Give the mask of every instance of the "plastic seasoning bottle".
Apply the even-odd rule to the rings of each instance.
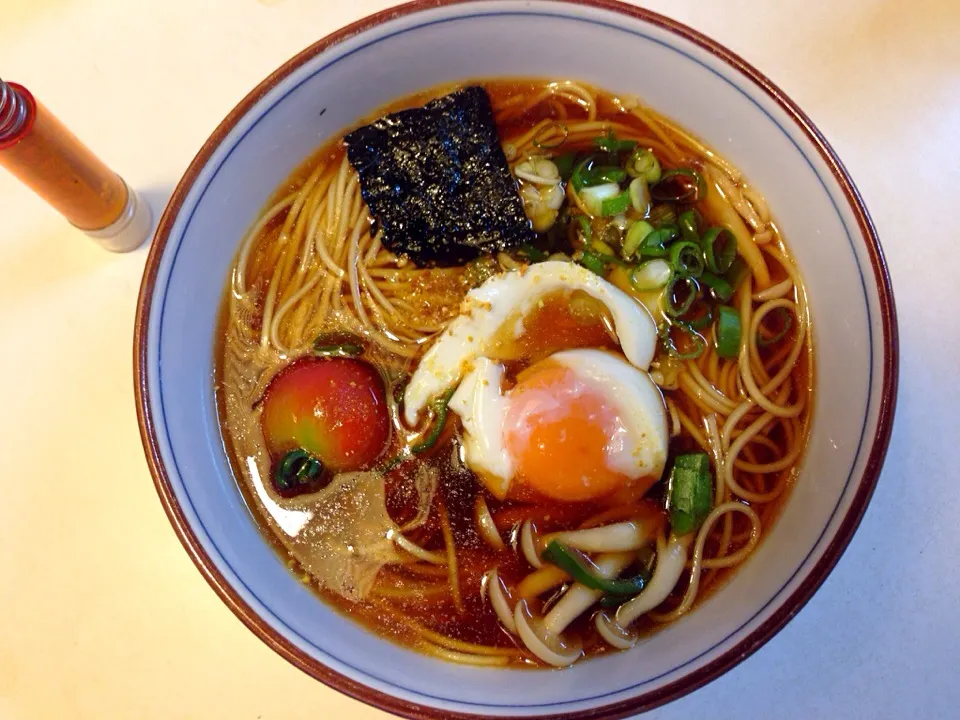
[[[148,235],[152,225],[150,210],[120,176],[113,172],[22,86],[0,80],[0,165],[5,167],[65,217],[68,221],[107,249],[116,252],[130,251],[141,245]]]

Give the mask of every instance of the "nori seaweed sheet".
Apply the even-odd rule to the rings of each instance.
[[[488,94],[481,86],[471,86],[437,99],[420,108],[404,110],[379,119],[348,134],[345,139],[349,160],[359,173],[362,196],[383,231],[383,244],[396,254],[409,256],[417,265],[459,265],[482,254],[513,248],[536,238],[501,147]]]

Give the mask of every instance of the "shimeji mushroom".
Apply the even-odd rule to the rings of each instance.
[[[647,544],[651,535],[651,524],[635,521],[626,521],[595,528],[551,533],[544,536],[542,540],[544,545],[548,545],[552,541],[558,541],[566,546],[586,552],[623,552],[636,550]]]
[[[522,552],[528,563],[536,569],[540,569],[543,565],[538,552],[536,539],[534,537],[531,520],[526,520],[523,524],[521,528],[519,541]]]
[[[597,631],[611,646],[621,649],[632,647],[638,639],[637,635],[627,629],[637,618],[660,605],[671,593],[679,580],[686,565],[691,536],[672,536],[669,542],[658,548],[656,565],[651,580],[641,592],[632,599],[620,606],[612,618],[607,612],[601,612],[596,615],[594,620]]]
[[[543,618],[533,614],[525,601],[518,602],[514,611],[514,620],[518,635],[531,652],[546,663],[558,667],[570,665],[582,655],[581,641],[563,637],[565,629],[603,595],[603,591],[591,589],[580,583],[573,583]],[[595,562],[597,576],[607,579],[614,578],[633,562],[634,554],[627,552],[602,554]]]
[[[498,573],[498,568],[494,568],[486,574],[484,581],[487,594],[491,605],[504,628],[513,634],[517,634],[517,628],[514,619],[514,613],[511,609]]]
[[[544,232],[552,226],[556,219],[565,196],[559,171],[555,163],[546,157],[536,156],[518,163],[514,169],[515,175],[524,181],[520,193],[526,214],[531,221],[536,232]]]

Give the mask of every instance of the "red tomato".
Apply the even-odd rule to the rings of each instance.
[[[383,380],[375,368],[368,363],[351,358],[308,358],[297,361],[281,372],[270,384],[263,403],[262,426],[269,448],[275,456],[299,447],[318,457],[327,468],[337,472],[358,470],[370,467],[384,451],[390,437],[390,422]]]

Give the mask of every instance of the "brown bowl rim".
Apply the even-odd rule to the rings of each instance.
[[[884,345],[883,384],[876,429],[870,451],[855,497],[828,547],[800,585],[765,622],[716,659],[667,685],[632,698],[588,709],[564,713],[516,716],[514,720],[548,717],[565,720],[613,720],[649,710],[692,692],[734,667],[764,645],[798,613],[832,571],[858,527],[878,481],[890,439],[897,396],[899,357],[898,329],[892,285],[877,233],[856,187],[835,152],[807,115],[762,73],[733,52],[694,29],[662,15],[615,0],[553,0],[617,12],[659,27],[699,46],[737,70],[761,89],[787,113],[818,151],[840,185],[855,216],[868,251],[878,291]],[[377,708],[405,717],[444,720],[476,720],[482,715],[422,706],[370,688],[309,657],[256,614],[220,573],[199,542],[175,496],[160,458],[147,384],[147,329],[159,262],[183,202],[199,174],[230,130],[266,93],[305,62],[334,45],[385,22],[433,8],[466,4],[474,0],[416,0],[365,17],[325,37],[287,61],[249,93],[224,119],[198,152],[174,191],[158,226],[147,260],[138,300],[134,336],[134,385],[141,438],[158,495],[177,536],[203,576],[232,612],[271,648],[295,666],[334,689]]]

